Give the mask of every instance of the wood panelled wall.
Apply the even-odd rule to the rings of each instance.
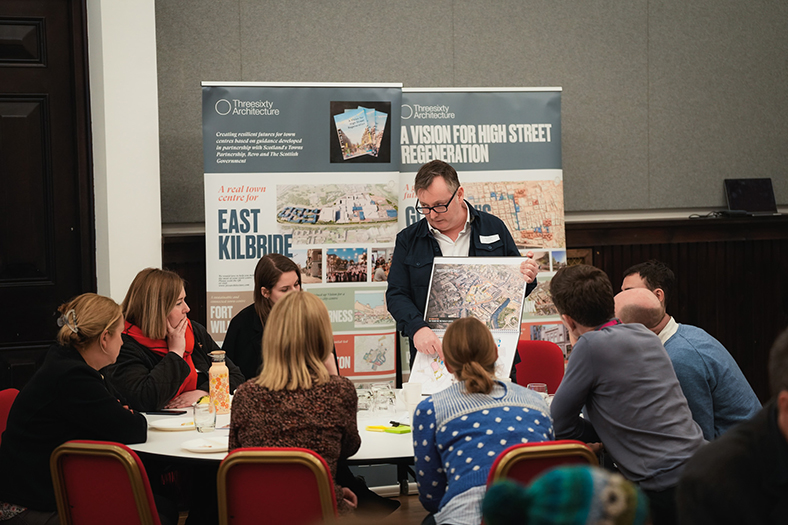
[[[668,303],[668,312],[679,322],[701,327],[722,342],[734,357],[762,401],[769,399],[767,369],[769,349],[777,335],[788,326],[788,217],[737,219],[699,219],[676,221],[647,221],[627,223],[576,223],[567,225],[567,246],[573,248],[588,248],[592,250],[593,264],[607,273],[616,291],[620,289],[624,271],[630,266],[654,258],[666,263],[677,276],[677,291]]]
[[[769,398],[767,374],[768,352],[776,336],[788,326],[788,217],[771,218],[682,220],[664,221],[568,223],[567,232],[567,248],[591,250],[593,264],[608,273],[615,290],[620,290],[624,269],[654,257],[671,266],[677,277],[677,293],[669,300],[668,311],[680,322],[696,325],[708,331],[725,345],[739,364],[761,400]],[[164,267],[177,272],[186,279],[187,301],[192,310],[189,317],[204,324],[206,319],[205,292],[205,236],[201,235],[164,235],[162,247]]]

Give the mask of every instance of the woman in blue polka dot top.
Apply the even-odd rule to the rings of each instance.
[[[451,323],[442,342],[446,367],[459,381],[448,388],[422,401],[416,409],[413,424],[415,463],[420,502],[431,513],[422,524],[479,525],[482,519],[481,504],[485,493],[487,476],[496,457],[509,446],[521,443],[554,440],[552,423],[547,405],[539,394],[512,383],[494,380],[494,365],[497,358],[497,347],[490,332],[485,325],[475,318],[464,318]]]

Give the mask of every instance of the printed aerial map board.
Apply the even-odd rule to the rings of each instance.
[[[441,340],[452,322],[463,317],[474,317],[484,323],[490,330],[498,348],[498,358],[495,365],[495,376],[504,379],[509,377],[520,333],[520,325],[526,285],[520,272],[520,260],[512,257],[436,257],[433,265],[425,319]],[[453,378],[438,355],[417,353],[409,380],[421,383],[423,393],[431,394],[449,386]]]
[[[416,196],[412,186],[416,172],[421,165],[434,159],[444,160],[455,167],[469,203],[478,209],[494,214],[504,221],[522,254],[532,251],[540,267],[537,289],[525,300],[523,311],[522,337],[528,339],[550,338],[561,339],[565,335],[549,296],[549,280],[558,268],[566,263],[561,145],[561,88],[455,88],[404,88],[403,93],[400,144],[402,163],[402,176],[400,180],[400,229],[422,218],[415,210]]]
[[[331,84],[206,82],[202,84],[206,238],[208,331],[220,345],[232,317],[253,301],[253,271],[259,258],[273,251],[290,257],[300,266],[304,288],[320,297],[329,309],[341,374],[356,381],[385,381],[395,379],[395,325],[384,304],[385,282],[373,282],[376,260],[390,258],[398,228],[400,151],[398,147],[401,100],[401,84]]]

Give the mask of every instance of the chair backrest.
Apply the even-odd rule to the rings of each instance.
[[[2,433],[5,431],[8,417],[11,407],[19,391],[13,388],[11,388],[0,391],[0,444],[2,441]]]
[[[525,386],[530,383],[546,383],[549,395],[555,393],[563,378],[565,369],[563,352],[558,345],[550,341],[528,340],[519,340],[517,350],[521,362],[516,365],[516,377],[518,385]]]
[[[222,462],[219,468],[217,482],[220,525],[234,525],[259,524],[263,515],[265,523],[295,525],[320,523],[333,520],[337,515],[337,507],[332,476],[325,460],[318,454],[310,450],[301,448],[242,448],[232,451]]]
[[[93,441],[69,441],[56,448],[51,457],[50,464],[61,525],[92,525],[109,522],[113,525],[161,525],[145,469],[136,453],[124,445],[117,443]]]
[[[506,449],[497,457],[490,470],[487,482],[488,486],[501,479],[511,479],[525,485],[541,473],[553,467],[562,465],[583,464],[598,465],[597,457],[592,450],[580,441],[568,440],[561,440],[536,443],[528,443],[515,445]]]

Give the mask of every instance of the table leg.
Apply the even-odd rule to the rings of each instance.
[[[397,477],[400,487],[400,495],[409,495],[409,475],[413,477],[415,482],[416,477],[415,472],[411,466],[407,464],[401,463],[397,463]]]
[[[408,495],[409,489],[407,465],[401,464],[397,464],[397,478],[399,483],[400,489],[400,495]]]

